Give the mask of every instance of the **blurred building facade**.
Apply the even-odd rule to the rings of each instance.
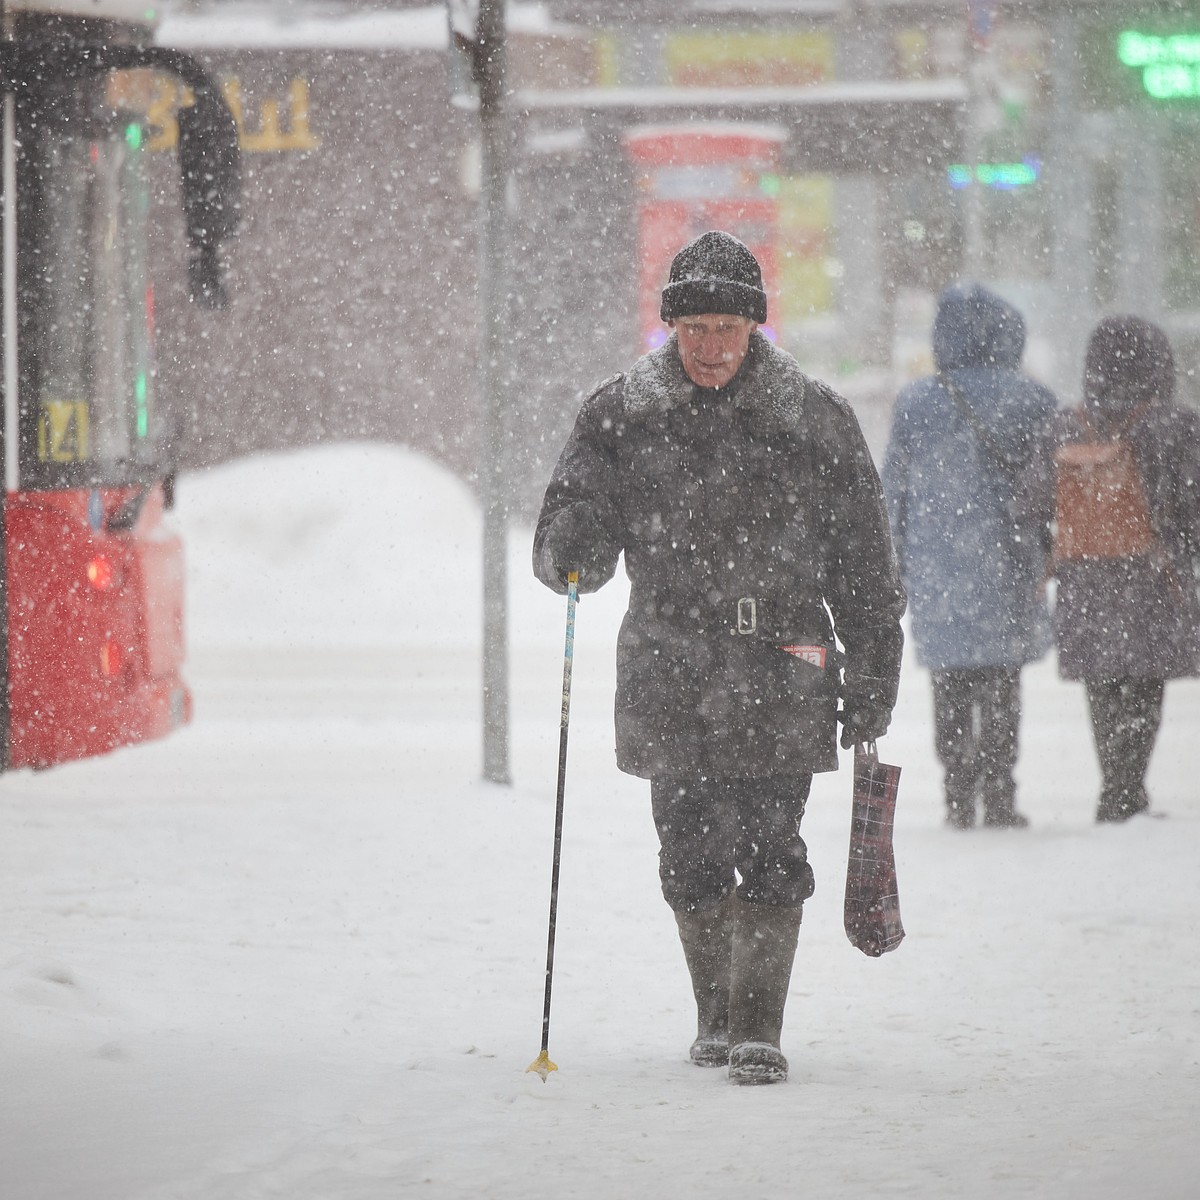
[[[908,377],[926,371],[933,302],[942,285],[967,275],[985,280],[1021,306],[1030,324],[1029,366],[1069,400],[1076,396],[1085,335],[1101,314],[1130,310],[1162,322],[1173,335],[1189,390],[1200,355],[1200,17],[1192,3],[1107,0],[967,4],[960,0],[825,0],[743,3],[714,0],[552,0],[509,7],[512,150],[508,463],[516,510],[530,511],[585,388],[627,365],[642,347],[638,294],[646,203],[667,188],[694,198],[724,186],[713,170],[651,174],[628,151],[631,131],[668,127],[771,130],[780,152],[736,185],[771,201],[777,296],[772,322],[779,341],[858,404],[872,445],[882,444],[891,396]],[[412,3],[256,5],[190,0],[165,20],[160,39],[195,53],[221,78],[239,117],[246,170],[245,225],[230,255],[231,312],[223,318],[189,308],[180,278],[159,282],[159,373],[189,400],[180,422],[184,465],[326,438],[375,437],[417,445],[471,479],[478,455],[478,118],[450,100],[444,10]],[[149,116],[155,147],[171,150],[174,95],[160,93]],[[181,236],[168,215],[176,201],[162,165],[163,238]]]

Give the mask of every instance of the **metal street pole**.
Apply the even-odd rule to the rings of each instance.
[[[988,49],[998,3],[994,0],[967,0],[968,36],[967,40],[968,108],[965,152],[968,181],[964,219],[964,271],[969,280],[982,281],[986,263],[985,197],[979,169],[983,158],[983,126],[988,95]]]
[[[982,124],[986,90],[984,75],[983,49],[974,47],[969,50],[970,57],[968,68],[969,95],[965,155],[969,181],[966,191],[966,201],[964,239],[964,264],[966,277],[975,281],[982,281],[985,263],[984,222],[984,185],[980,178],[980,167],[983,150]]]
[[[480,0],[478,19],[477,69],[481,140],[480,220],[481,224],[480,299],[482,314],[482,441],[480,451],[480,480],[483,509],[483,770],[486,781],[510,784],[509,745],[507,616],[507,503],[506,352],[508,333],[506,281],[506,223],[508,167],[508,144],[504,94],[506,49],[504,0]]]

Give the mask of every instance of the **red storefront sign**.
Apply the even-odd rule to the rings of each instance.
[[[774,320],[779,293],[776,251],[779,205],[773,194],[780,147],[787,135],[778,127],[717,123],[700,125],[643,127],[626,132],[625,147],[635,167],[638,190],[640,329],[642,351],[661,344],[668,334],[659,317],[660,294],[668,278],[671,260],[681,247],[700,234],[713,229],[725,230],[747,243],[761,265],[768,298],[768,320]]]

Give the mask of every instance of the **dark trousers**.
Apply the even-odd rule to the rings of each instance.
[[[674,911],[691,912],[713,908],[737,886],[738,895],[747,902],[780,907],[799,907],[814,891],[814,878],[799,829],[812,782],[812,773],[776,778],[747,779],[655,778],[650,782],[653,815],[660,842],[660,876],[664,898]]]
[[[1002,819],[1013,811],[1015,796],[1013,772],[1017,761],[1020,712],[1020,669],[973,668],[933,672],[932,676],[936,752],[944,770],[945,799],[951,813],[974,821],[976,797],[982,796],[986,815]]]
[[[1127,677],[1107,680],[1087,679],[1085,683],[1094,738],[1102,776],[1102,791],[1097,815],[1099,820],[1122,820],[1148,808],[1149,801],[1145,788],[1145,777],[1161,723],[1165,681],[1160,679]]]

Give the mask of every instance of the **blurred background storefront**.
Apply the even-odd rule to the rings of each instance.
[[[892,397],[905,380],[930,370],[929,335],[936,293],[956,278],[982,278],[1022,308],[1029,325],[1028,368],[1073,401],[1088,329],[1104,313],[1129,310],[1162,322],[1174,340],[1190,400],[1200,353],[1200,20],[1194,3],[1074,0],[815,0],[802,4],[708,0],[552,0],[509,8],[511,106],[509,475],[518,512],[534,504],[584,389],[629,363],[656,333],[647,296],[660,287],[671,250],[710,222],[744,229],[768,268],[772,337],[853,401],[876,451],[885,439]],[[231,283],[240,319],[212,329],[203,357],[164,336],[160,366],[198,398],[183,422],[186,460],[198,465],[238,451],[337,437],[380,437],[418,445],[471,479],[477,452],[478,123],[469,106],[451,104],[444,9],[421,3],[251,5],[197,0],[171,8],[161,39],[199,54],[239,99],[247,170],[247,224],[232,254]],[[181,285],[166,280],[159,308],[192,322]],[[226,437],[230,421],[252,436]]]

